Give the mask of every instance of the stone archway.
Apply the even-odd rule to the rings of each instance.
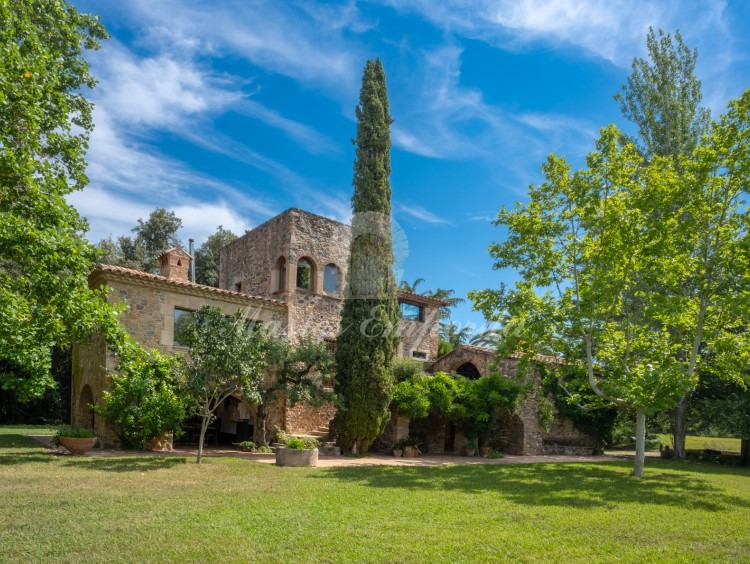
[[[87,428],[94,429],[95,421],[95,412],[90,406],[94,404],[94,399],[92,389],[87,383],[82,389],[79,396],[76,413],[76,426],[80,428]]]
[[[490,441],[490,446],[506,454],[519,455],[527,454],[524,451],[524,433],[525,435],[524,423],[518,415],[509,413],[501,409],[498,415],[498,420],[497,431]]]
[[[471,362],[465,362],[455,369],[455,373],[465,377],[471,380],[475,380],[481,377],[481,374],[475,365]]]

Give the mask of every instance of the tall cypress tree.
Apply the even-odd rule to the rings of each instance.
[[[396,286],[393,270],[394,259],[390,221],[391,212],[390,163],[390,118],[384,70],[380,60],[367,62],[363,77],[359,105],[356,109],[357,122],[356,157],[354,164],[352,237],[341,327],[337,344],[337,388],[342,402],[335,423],[340,445],[353,453],[366,452],[372,443],[383,431],[390,417],[388,408],[392,398],[393,388],[392,362],[398,342],[398,316]]]

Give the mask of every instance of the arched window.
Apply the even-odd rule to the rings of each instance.
[[[277,261],[276,265],[275,272],[276,281],[274,290],[284,290],[286,286],[286,260],[284,257],[280,257]]]
[[[339,293],[340,273],[339,268],[333,264],[327,264],[324,270],[324,280],[323,282],[324,292],[331,294]]]
[[[297,266],[296,286],[299,288],[309,290],[313,290],[313,269],[311,261],[305,258],[303,258],[298,261]]]

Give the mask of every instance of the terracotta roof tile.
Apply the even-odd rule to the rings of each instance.
[[[285,302],[269,298],[251,295],[239,292],[212,287],[195,283],[188,281],[169,279],[162,276],[138,270],[120,266],[104,264],[98,264],[94,269],[94,271],[98,270],[111,273],[118,274],[138,279],[151,281],[179,287],[199,290],[214,294],[262,301],[270,304],[287,306]]]

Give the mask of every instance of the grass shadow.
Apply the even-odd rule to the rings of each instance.
[[[415,491],[437,492],[441,490],[460,491],[468,493],[497,492],[505,498],[520,504],[540,506],[599,507],[613,508],[619,504],[663,505],[712,511],[721,511],[748,505],[748,499],[731,495],[707,481],[705,475],[706,468],[701,472],[665,472],[668,468],[660,467],[648,469],[645,479],[636,479],[623,472],[623,467],[630,469],[629,463],[606,463],[594,465],[563,464],[505,465],[463,465],[436,467],[406,467],[330,468],[321,474],[322,479],[334,478],[347,482],[357,482],[375,488],[403,488]]]
[[[168,456],[136,456],[110,457],[66,457],[62,462],[63,467],[64,466],[87,470],[122,473],[135,472],[141,472],[172,468],[187,463],[186,459],[182,457]]]

